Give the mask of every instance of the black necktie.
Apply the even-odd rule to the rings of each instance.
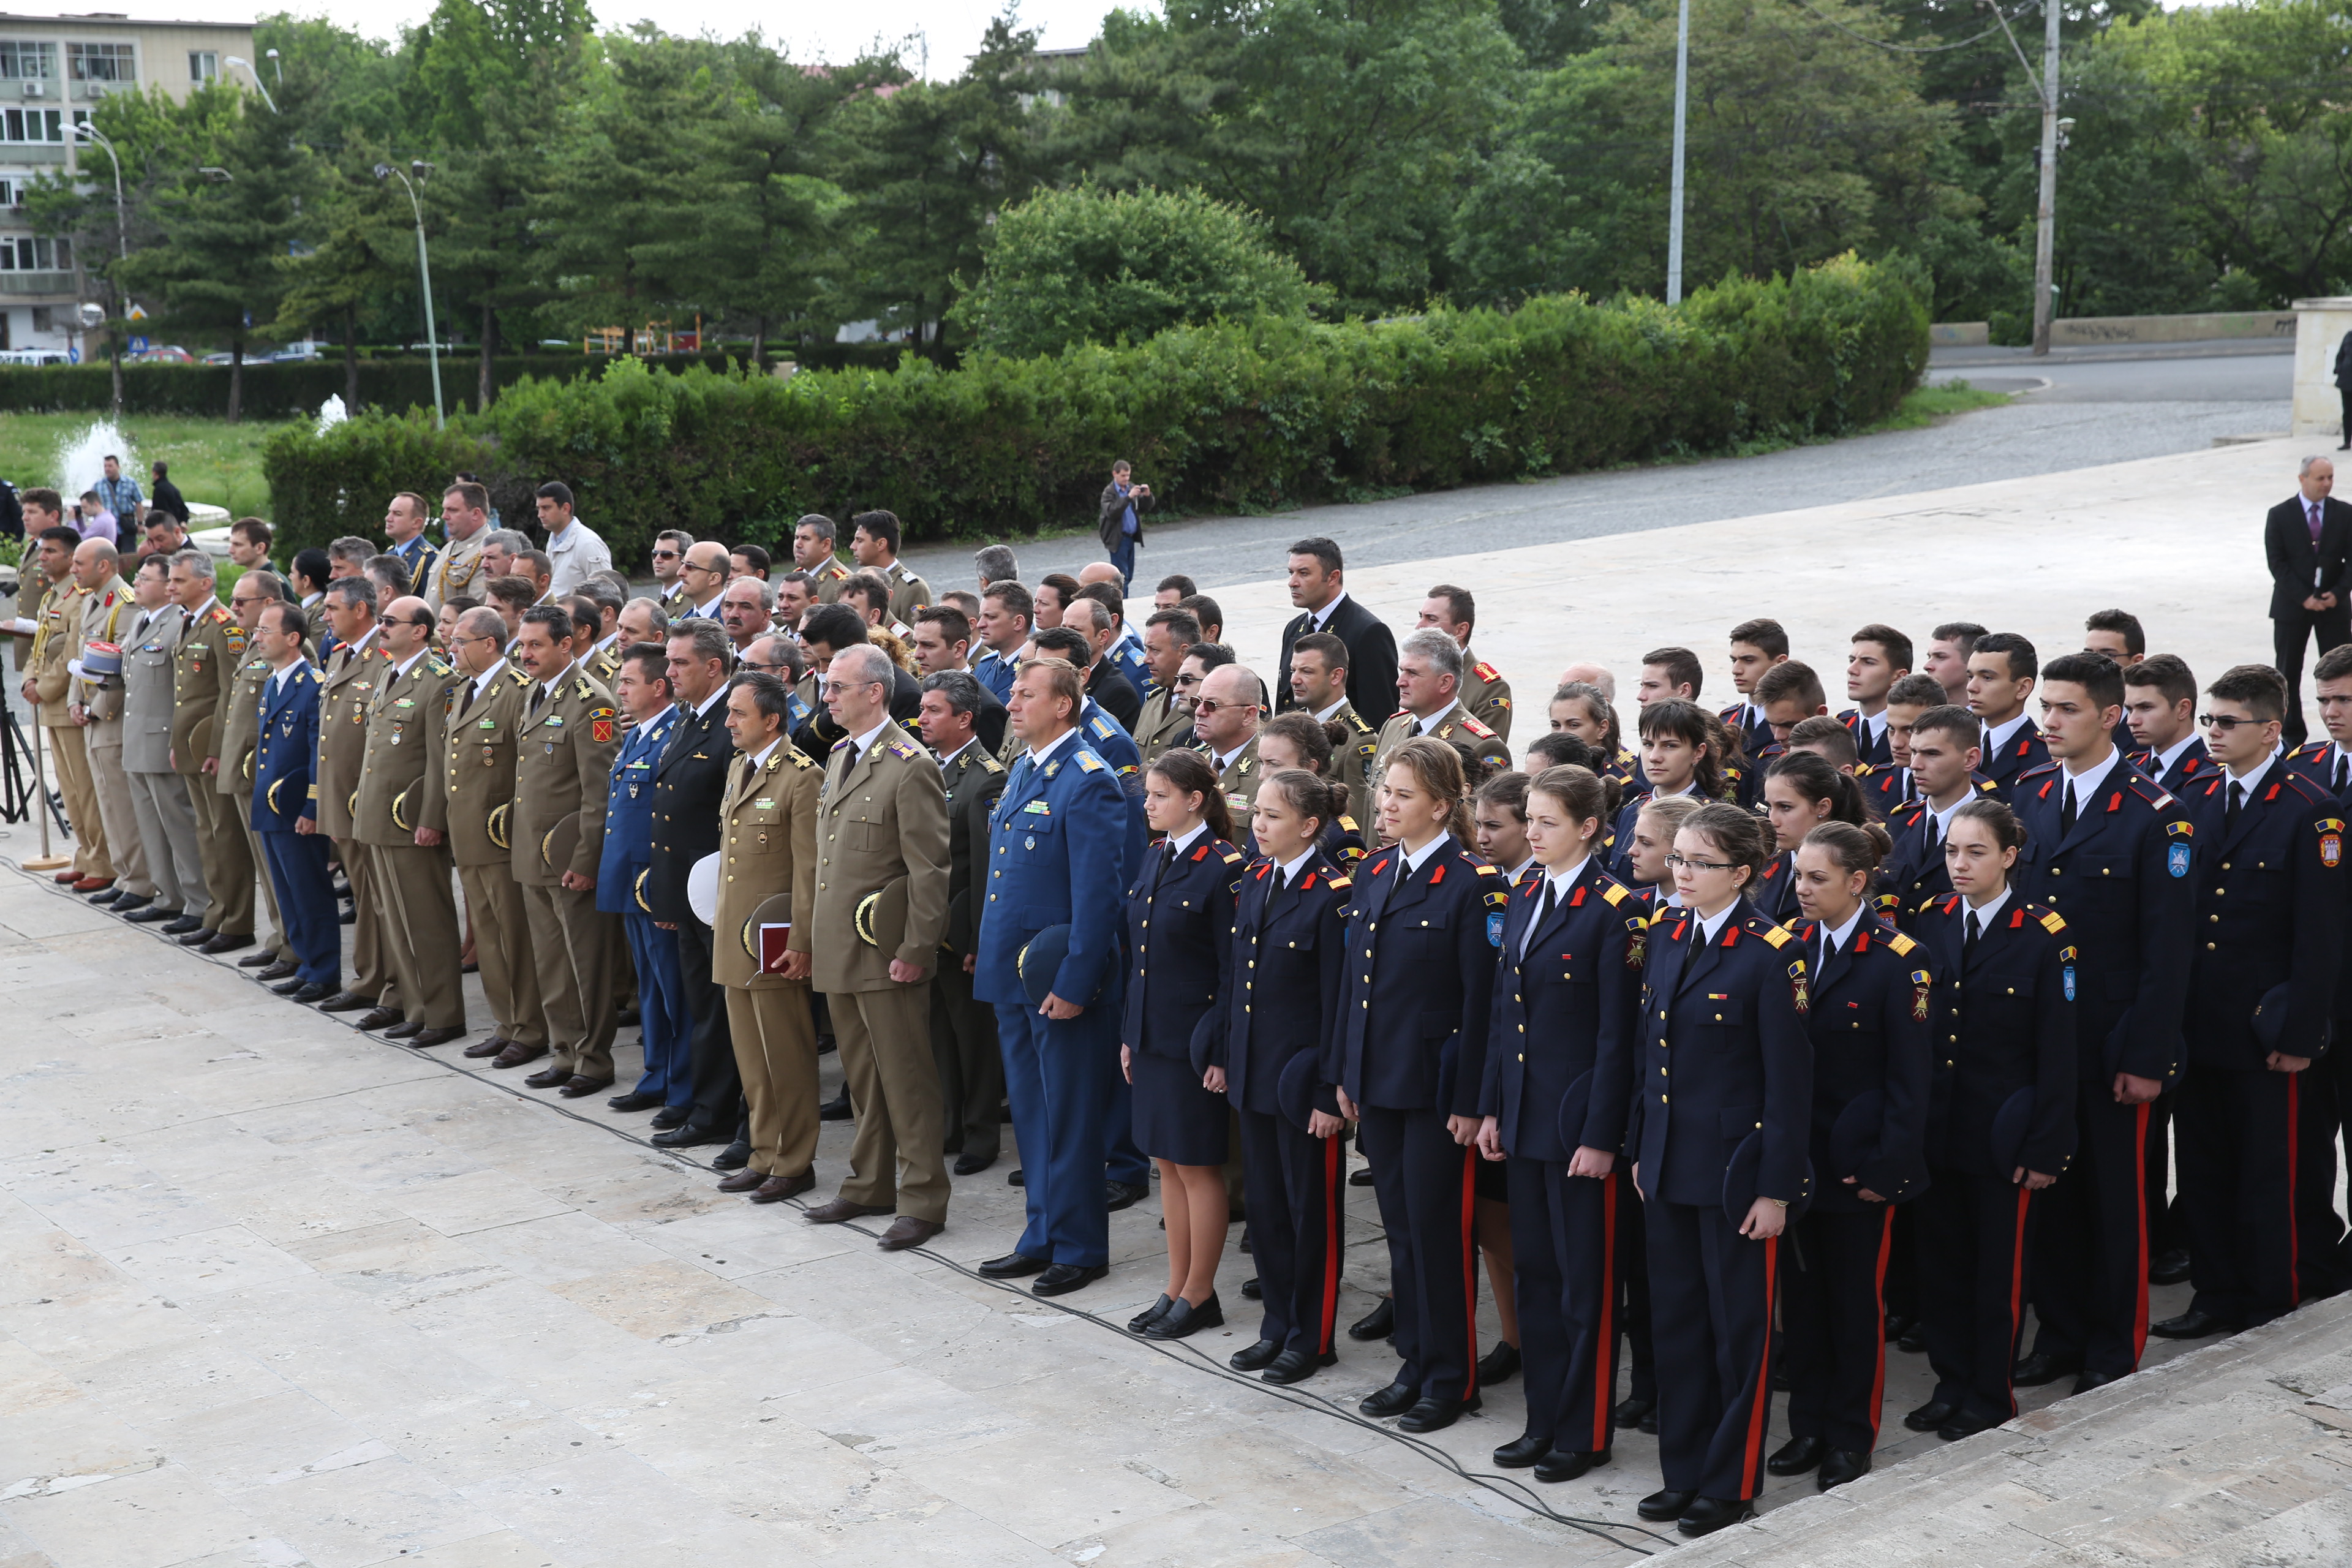
[[[1832,933],[1825,925],[1821,930],[1819,950],[1816,960],[1816,974],[1825,970],[1829,961],[1835,951]]]
[[[542,684],[534,690],[530,708],[530,714],[535,717],[542,707],[549,693],[549,688]]]
[[[1153,879],[1153,889],[1157,888],[1177,858],[1178,847],[1172,841],[1166,845]]]
[[[1963,955],[1964,965],[1971,960],[1980,939],[1981,931],[1979,915],[1976,910],[1970,908],[1966,914]]]
[[[2062,782],[2063,801],[2060,826],[2062,838],[2072,832],[2077,820],[2077,816],[2074,786],[2070,779]]]
[[[469,681],[460,705],[459,715],[461,718],[468,711],[479,690],[478,681]]]
[[[1904,804],[1909,804],[1917,798],[1916,793],[1916,779],[1912,770],[1906,767],[1904,771]]]
[[[2347,753],[2339,748],[2336,754],[2331,793],[2340,795],[2345,795],[2348,784],[2352,784],[2352,763],[2347,763]]]
[[[2244,784],[2233,779],[2229,785],[2225,812],[2225,836],[2234,830],[2244,803]]]

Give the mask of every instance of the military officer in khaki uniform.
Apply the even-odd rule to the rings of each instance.
[[[1192,725],[1197,749],[1218,773],[1218,786],[1239,822],[1246,817],[1255,796],[1258,772],[1257,734],[1261,717],[1256,701],[1261,684],[1252,669],[1234,663],[1210,670],[1198,689],[1193,704]]]
[[[149,874],[122,756],[124,686],[119,675],[93,679],[82,668],[81,655],[86,645],[99,641],[119,647],[136,623],[137,608],[131,586],[120,577],[116,547],[101,539],[84,540],[73,553],[73,576],[81,592],[79,621],[68,666],[74,676],[70,692],[71,715],[80,723],[105,849],[117,883],[113,889],[97,894],[91,901],[126,913],[151,901],[156,888]]]
[[[931,1039],[945,1117],[944,1151],[958,1154],[953,1173],[971,1175],[995,1163],[1001,1145],[999,1113],[1003,1101],[1004,1078],[993,1007],[974,1000],[971,971],[978,923],[971,905],[975,847],[985,850],[991,811],[1010,776],[976,736],[975,721],[983,700],[993,700],[969,672],[948,671],[925,679],[919,716],[924,742],[938,758],[950,825],[948,914],[932,994]]]
[[[318,792],[317,831],[328,835],[351,887],[355,913],[351,975],[346,988],[317,1005],[321,1011],[339,1012],[377,1008],[404,1009],[382,926],[386,902],[374,889],[371,858],[354,835],[350,803],[359,785],[367,715],[386,665],[377,622],[374,586],[363,577],[348,577],[331,582],[321,605],[328,628],[339,646],[325,658],[320,683],[320,737],[314,780]]]
[[[1367,777],[1375,784],[1383,776],[1387,755],[1404,741],[1423,734],[1446,742],[1461,755],[1467,777],[1475,784],[1510,766],[1510,750],[1497,734],[1465,710],[1457,700],[1463,666],[1460,646],[1444,631],[1426,627],[1409,635],[1399,653],[1399,690],[1403,708],[1382,727]]]
[[[404,1006],[377,1009],[361,1017],[358,1026],[425,1047],[442,1045],[466,1033],[460,981],[460,938],[446,842],[446,798],[436,785],[456,672],[430,650],[436,620],[421,597],[404,596],[387,605],[378,628],[385,661],[368,710],[352,831],[370,858],[373,884],[387,902],[383,933]]]
[[[1461,649],[1464,668],[1458,699],[1465,709],[1507,743],[1511,729],[1512,712],[1510,686],[1492,665],[1475,658],[1469,648],[1475,616],[1475,598],[1468,590],[1443,583],[1430,589],[1419,612],[1417,627],[1440,629],[1454,638]]]
[[[614,697],[580,669],[572,657],[571,616],[560,606],[541,604],[525,611],[516,650],[536,679],[516,731],[518,755],[511,830],[511,866],[524,902],[551,1063],[525,1081],[535,1089],[558,1088],[567,1099],[597,1092],[614,1081],[611,1047],[616,1026],[611,974],[626,961],[620,919],[598,910],[593,891],[602,855],[604,813],[621,732]],[[520,1065],[538,1053],[512,1044],[493,1059],[499,1066]]]
[[[857,514],[853,520],[852,553],[861,568],[881,576],[890,588],[889,618],[901,626],[911,626],[916,612],[932,603],[932,591],[925,580],[909,571],[898,558],[902,531],[898,518],[888,510],[879,510]]]
[[[851,1175],[834,1200],[809,1212],[810,1221],[824,1224],[896,1210],[898,1216],[878,1243],[887,1251],[919,1245],[943,1229],[950,1184],[943,1155],[944,1111],[929,1035],[930,992],[947,919],[950,827],[938,763],[889,719],[894,667],[878,647],[865,644],[836,652],[828,671],[826,701],[845,736],[829,756],[817,810],[817,877],[812,951],[814,987],[826,996],[856,1118]]]
[[[79,541],[72,530],[61,528],[40,538],[38,557],[51,582],[36,612],[37,627],[21,693],[28,703],[37,703],[39,727],[46,732],[52,763],[76,839],[72,875],[58,873],[54,880],[96,892],[114,879],[115,871],[106,849],[102,820],[89,769],[85,737],[69,712],[73,679],[67,667],[75,656],[83,593],[72,576],[72,560]]]
[[[720,807],[719,881],[712,939],[712,982],[724,988],[730,1033],[746,1100],[751,1150],[748,1166],[719,1184],[721,1191],[748,1192],[755,1202],[775,1202],[811,1189],[819,1126],[819,1089],[809,981],[817,877],[815,824],[822,772],[786,735],[791,694],[776,676],[759,670],[738,678],[726,698],[727,724],[739,752]],[[757,915],[763,902],[781,894],[790,899],[782,952],[771,953],[761,926]]]
[[[427,574],[423,595],[436,615],[448,599],[459,596],[483,597],[486,577],[484,554],[488,529],[488,502],[486,489],[474,481],[460,481],[448,489],[442,500],[445,544]]]
[[[264,969],[259,978],[269,984],[295,975],[299,965],[278,911],[274,885],[258,833],[253,829],[251,802],[256,774],[264,689],[273,672],[270,661],[249,643],[246,656],[239,663],[221,716],[216,785],[247,834],[248,850],[260,874],[257,879],[268,923],[258,951],[239,960],[240,967]],[[271,571],[257,569],[243,573],[233,590],[229,605],[232,618],[242,627],[256,628],[262,607],[280,601],[279,580]]]
[[[513,1044],[537,1058],[548,1045],[525,906],[511,868],[510,818],[517,775],[518,731],[534,681],[511,668],[502,656],[507,632],[496,610],[479,605],[458,618],[450,645],[460,679],[452,712],[444,728],[439,782],[450,851],[465,894],[480,978],[492,1012],[492,1035],[465,1047],[467,1058],[496,1057]]]
[[[205,883],[212,899],[201,928],[176,940],[208,954],[237,951],[253,944],[256,871],[247,826],[233,817],[233,804],[218,790],[220,708],[246,649],[245,633],[215,595],[215,570],[209,555],[190,548],[173,556],[170,571],[171,594],[190,616],[174,654],[174,703],[172,733],[172,764],[186,784],[196,821]]]
[[[1189,705],[1178,700],[1178,680],[1186,651],[1202,637],[1198,619],[1188,611],[1171,608],[1156,611],[1145,623],[1143,637],[1145,664],[1150,681],[1133,736],[1146,769],[1168,748],[1190,723]]]
[[[795,527],[793,548],[795,567],[811,574],[817,601],[829,604],[837,600],[842,586],[852,574],[835,556],[837,526],[832,519],[820,513],[802,516]]]

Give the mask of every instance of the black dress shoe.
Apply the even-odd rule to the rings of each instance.
[[[1647,1521],[1661,1522],[1679,1519],[1698,1498],[1696,1490],[1662,1489],[1641,1500],[1637,1506],[1637,1515]]]
[[[1915,1325],[1895,1341],[1897,1350],[1913,1354],[1923,1353],[1926,1348],[1923,1328]]]
[[[524,1080],[527,1086],[535,1089],[554,1089],[569,1083],[574,1075],[570,1068],[551,1066],[527,1076]]]
[[[1869,1473],[1872,1466],[1872,1456],[1866,1452],[1845,1450],[1830,1450],[1823,1456],[1816,1479],[1817,1489],[1824,1491],[1857,1479]]]
[[[608,1108],[621,1112],[635,1112],[651,1110],[665,1104],[664,1097],[637,1091],[632,1091],[607,1100]]]
[[[845,1086],[837,1095],[821,1106],[818,1112],[820,1120],[825,1121],[852,1121],[854,1113],[848,1092]]]
[[[739,1171],[749,1165],[751,1152],[748,1143],[739,1141],[730,1141],[710,1162],[713,1168],[724,1171]]]
[[[338,923],[341,925],[354,925],[356,919],[355,908],[347,904],[339,911]]]
[[[237,968],[260,968],[275,966],[283,961],[278,958],[276,950],[272,948],[264,948],[247,955],[238,961]]]
[[[1149,1184],[1106,1181],[1107,1210],[1115,1213],[1131,1206],[1150,1194]]]
[[[1612,1414],[1614,1425],[1620,1427],[1633,1427],[1655,1409],[1655,1398],[1638,1395],[1629,1395],[1615,1405]]]
[[[1272,1340],[1262,1339],[1244,1350],[1234,1352],[1229,1359],[1229,1365],[1238,1372],[1251,1373],[1261,1371],[1274,1362],[1281,1353],[1283,1348],[1279,1342]]]
[[[124,916],[129,922],[144,924],[163,922],[175,922],[184,917],[179,910],[161,908],[152,905]]]
[[[2194,1308],[2177,1316],[2150,1324],[2149,1332],[2158,1337],[2176,1340],[2189,1340],[2240,1331],[2244,1325],[2231,1323],[2210,1313]]]
[[[1693,1538],[1707,1535],[1755,1516],[1755,1509],[1747,1500],[1731,1500],[1699,1497],[1682,1515],[1676,1528],[1681,1534]]]
[[[2061,1356],[2038,1351],[2019,1361],[2013,1368],[2011,1382],[2017,1387],[2038,1387],[2053,1383],[2064,1376],[2082,1372],[2081,1356]]]
[[[1370,1170],[1368,1166],[1352,1172],[1348,1179],[1348,1185],[1360,1187],[1372,1185],[1372,1177]]]
[[[621,1027],[635,1027],[641,1026],[641,1016],[639,1008],[633,1006],[617,1009],[615,1016],[615,1026]]]
[[[1785,1477],[1800,1475],[1815,1469],[1820,1464],[1826,1450],[1825,1441],[1818,1436],[1795,1436],[1770,1456],[1767,1462],[1767,1469],[1771,1475]]]
[[[1223,1326],[1224,1320],[1218,1296],[1213,1291],[1210,1297],[1195,1307],[1181,1297],[1174,1299],[1167,1310],[1160,1314],[1141,1331],[1144,1338],[1156,1341],[1181,1340],[1201,1330]]]
[[[87,900],[92,907],[110,908],[119,903],[126,895],[125,890],[118,884],[113,884],[87,895]]]
[[[420,1021],[404,1021],[382,1030],[385,1037],[394,1039],[406,1039],[423,1032],[424,1026]]]
[[[1045,1270],[1031,1288],[1032,1294],[1041,1298],[1055,1297],[1076,1291],[1106,1277],[1108,1271],[1107,1265],[1084,1266],[1055,1264]]]
[[[441,1026],[422,1029],[408,1041],[415,1047],[428,1048],[449,1043],[462,1037],[467,1031],[461,1028],[451,1026]]]
[[[1530,1468],[1553,1448],[1553,1440],[1549,1435],[1527,1434],[1492,1451],[1492,1463],[1504,1468]]]
[[[1392,1383],[1360,1400],[1359,1408],[1365,1415],[1377,1419],[1401,1415],[1412,1409],[1421,1401],[1418,1385],[1401,1383]]]
[[[1552,1484],[1578,1479],[1593,1468],[1608,1463],[1611,1457],[1610,1450],[1584,1451],[1555,1449],[1538,1461],[1533,1471],[1534,1479],[1542,1483]]]
[[[1645,1435],[1654,1436],[1659,1435],[1659,1413],[1654,1407],[1639,1418],[1637,1426],[1639,1431]]]
[[[1241,1288],[1242,1293],[1245,1299],[1253,1300],[1263,1300],[1263,1289],[1261,1278],[1254,1276],[1249,1279],[1245,1280]]]
[[[1904,1417],[1904,1426],[1914,1431],[1936,1431],[1954,1418],[1958,1406],[1948,1402],[1932,1400],[1930,1402],[1909,1412]]]
[[[1129,1331],[1140,1334],[1154,1321],[1166,1313],[1173,1303],[1174,1299],[1163,1292],[1146,1309],[1129,1321],[1127,1327]]]
[[[278,960],[272,954],[266,967],[259,968],[254,977],[258,981],[267,984],[288,978],[299,973],[299,964]]]
[[[2083,1394],[2119,1380],[2117,1374],[2085,1371],[2075,1382],[2071,1391],[2074,1395]]]
[[[1980,1418],[1964,1412],[1956,1412],[1954,1415],[1937,1430],[1937,1438],[1948,1442],[1958,1441],[1974,1436],[2000,1425],[1999,1421]]]
[[[174,939],[182,947],[200,949],[217,939],[219,933],[214,929],[199,925],[198,928]],[[165,931],[169,931],[173,928],[166,926]]]
[[[204,929],[201,918],[194,915],[181,913],[175,915],[162,928],[164,934],[176,937]]]
[[[1399,1419],[1398,1429],[1402,1432],[1417,1434],[1437,1431],[1452,1426],[1461,1415],[1478,1411],[1483,1398],[1474,1391],[1465,1401],[1426,1397],[1420,1400]]]
[[[2172,1248],[2156,1256],[2150,1262],[2148,1279],[2149,1284],[2161,1286],[2178,1284],[2188,1279],[2191,1271],[2188,1252],[2181,1248]]]
[[[665,1108],[654,1116],[651,1125],[656,1132],[667,1131],[685,1124],[691,1118],[691,1106]]]
[[[1890,1311],[1885,1317],[1885,1336],[1888,1342],[1900,1341],[1913,1331],[1917,1321],[1915,1317]]]
[[[999,1157],[996,1152],[982,1153],[967,1152],[959,1155],[953,1166],[954,1174],[962,1175],[975,1174],[991,1167]]]
[[[1015,1167],[1007,1173],[1006,1185],[1018,1188],[1025,1187],[1025,1173],[1022,1167]]]
[[[1016,1251],[982,1262],[977,1266],[976,1272],[986,1279],[1015,1279],[1041,1273],[1052,1267],[1050,1260],[1021,1254]]]
[[[1517,1373],[1521,1369],[1522,1360],[1519,1348],[1507,1342],[1497,1342],[1494,1348],[1479,1361],[1477,1383],[1482,1386],[1499,1383]]]
[[[298,981],[289,983],[285,986],[272,988],[297,1004],[312,1005],[333,994],[335,988],[331,984],[321,982],[302,983]]]
[[[657,1133],[649,1141],[656,1147],[667,1149],[690,1147],[729,1142],[728,1135],[714,1126],[697,1127],[688,1122]]]
[[[127,916],[134,911],[143,910],[152,904],[154,895],[126,895],[114,900],[109,907],[117,914]]]
[[[1337,1353],[1326,1352],[1319,1354],[1296,1350],[1285,1350],[1259,1373],[1261,1380],[1273,1384],[1286,1385],[1303,1381],[1319,1369],[1337,1363]]]
[[[250,933],[240,935],[219,933],[198,946],[197,951],[208,955],[216,955],[240,951],[254,944],[255,939]]]
[[[400,1011],[380,1005],[373,1007],[357,1020],[356,1026],[362,1031],[373,1032],[387,1028],[404,1021],[404,1016]]]
[[[1351,1339],[1367,1342],[1387,1339],[1392,1332],[1394,1325],[1394,1307],[1392,1299],[1383,1298],[1371,1312],[1349,1326],[1347,1331]]]

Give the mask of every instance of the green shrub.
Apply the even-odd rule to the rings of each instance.
[[[296,426],[272,437],[265,458],[282,536],[291,548],[373,528],[393,490],[434,494],[459,468],[484,473],[502,510],[527,516],[530,484],[561,477],[622,563],[635,566],[662,528],[773,546],[801,512],[893,509],[917,537],[1000,538],[1091,521],[1108,465],[1123,456],[1174,506],[1194,511],[1251,511],[1403,489],[1430,489],[1852,431],[1891,414],[1927,363],[1929,289],[1917,267],[1844,258],[1784,279],[1727,281],[1671,310],[1648,300],[1596,304],[1576,294],[1537,298],[1512,312],[1437,310],[1419,319],[1336,324],[1265,318],[1171,330],[1130,347],[1076,346],[1057,356],[1015,359],[977,353],[951,371],[908,355],[894,371],[803,372],[789,380],[696,367],[677,374],[623,361],[598,379],[520,382],[487,414],[457,419],[440,435],[421,416],[362,416],[320,436]]]

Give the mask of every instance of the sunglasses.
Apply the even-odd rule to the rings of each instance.
[[[2221,731],[2226,733],[2242,726],[2258,725],[2268,721],[2226,715],[2218,715],[2210,712],[2200,716],[2199,722],[2205,727]]]
[[[1242,703],[1208,699],[1200,699],[1195,700],[1194,710],[1197,714],[1212,714],[1227,710],[1256,710],[1257,705],[1254,703]]]

